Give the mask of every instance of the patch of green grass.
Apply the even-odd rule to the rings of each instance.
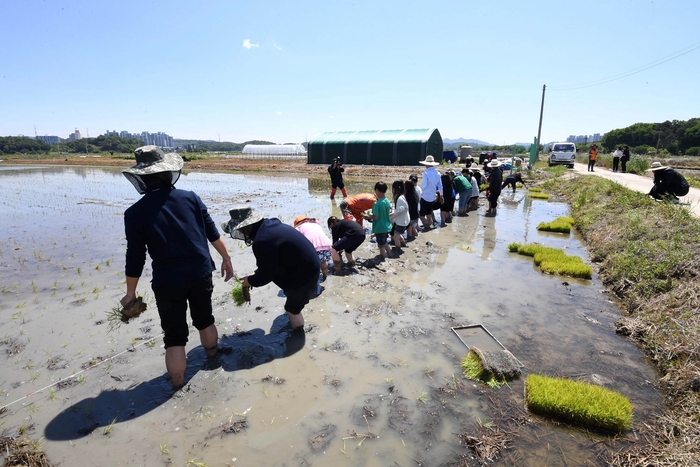
[[[529,374],[525,381],[526,395],[526,401],[528,408],[532,412],[557,418],[572,423],[610,432],[623,432],[632,424],[632,405],[628,398],[615,391],[588,383],[569,380],[562,378],[555,378],[534,374]]]
[[[231,296],[236,306],[241,306],[246,302],[244,297],[243,290],[242,282],[240,280],[236,280],[231,291]]]
[[[516,242],[513,242],[508,245],[508,248],[511,253],[517,253],[521,245],[522,244],[520,244]]]
[[[470,350],[468,354],[461,360],[461,366],[464,372],[464,376],[472,380],[481,382],[492,388],[497,388],[504,384],[507,381],[498,379],[491,373],[485,372],[480,360],[474,352]]]
[[[569,234],[574,223],[574,218],[566,216],[562,216],[550,222],[542,222],[537,226],[537,230],[554,232],[565,233]]]

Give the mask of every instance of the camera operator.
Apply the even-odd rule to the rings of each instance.
[[[342,174],[344,171],[343,165],[340,159],[340,156],[334,158],[328,170],[329,175],[330,173],[332,189],[331,190],[330,199],[334,199],[336,189],[340,189],[342,193],[344,198],[348,197],[345,187]]]

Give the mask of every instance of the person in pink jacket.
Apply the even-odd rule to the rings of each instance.
[[[321,264],[321,271],[324,281],[328,273],[328,263],[331,259],[331,249],[332,243],[316,219],[305,217],[307,216],[298,216],[294,221],[294,228],[304,235],[312,244],[316,250],[319,259]]]

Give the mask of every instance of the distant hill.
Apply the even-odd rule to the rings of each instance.
[[[475,146],[493,146],[493,144],[479,140],[475,139],[471,139],[459,138],[455,139],[443,138],[443,145],[449,145],[460,144],[464,143],[468,145]]]

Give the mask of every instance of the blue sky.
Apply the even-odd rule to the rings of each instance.
[[[556,90],[613,77],[699,45],[700,2],[696,0],[486,1],[260,1],[154,1],[0,0],[2,58],[0,66],[0,136],[46,134],[66,137],[76,128],[92,137],[110,130],[165,132],[177,138],[235,141],[262,139],[278,143],[301,142],[324,131],[414,128],[438,128],[443,138],[474,138],[500,145],[532,141],[537,131],[543,83],[547,88],[541,141],[563,140],[569,135],[600,133],[633,124],[700,117],[700,49],[631,76],[597,86]]]

